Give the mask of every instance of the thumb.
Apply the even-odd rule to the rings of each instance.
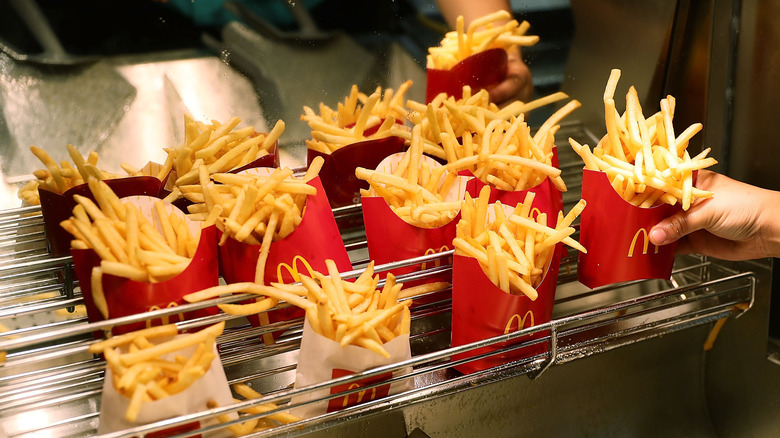
[[[664,245],[672,243],[693,232],[704,228],[704,224],[695,213],[694,209],[687,211],[682,211],[662,220],[650,230],[649,237],[650,241],[655,245]]]

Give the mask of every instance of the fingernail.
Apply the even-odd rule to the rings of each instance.
[[[666,243],[667,237],[667,233],[663,228],[659,226],[654,226],[656,227],[652,228],[649,234],[650,241],[655,245],[662,245]]]

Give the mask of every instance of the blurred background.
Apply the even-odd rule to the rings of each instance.
[[[163,148],[176,145],[183,139],[183,115],[186,111],[196,119],[224,121],[235,116],[260,131],[268,129],[280,118],[288,125],[281,139],[282,165],[293,167],[305,165],[305,139],[311,137],[307,125],[299,119],[305,105],[316,107],[321,102],[331,106],[344,99],[353,83],[365,92],[378,86],[394,88],[409,78],[415,82],[406,98],[424,101],[426,48],[437,45],[448,29],[434,1],[408,0],[383,0],[368,2],[353,0],[260,1],[162,0],[71,1],[53,0],[0,0],[0,110],[0,167],[5,185],[0,198],[0,207],[11,208],[19,205],[14,186],[30,178],[31,172],[43,166],[29,151],[30,144],[43,148],[57,160],[68,159],[66,145],[71,143],[84,153],[98,151],[103,169],[121,173],[120,164],[124,162],[139,168],[149,161],[164,161]],[[532,25],[529,33],[540,35],[541,42],[523,53],[532,69],[538,96],[559,90],[573,28],[570,6],[567,1],[537,1],[513,2],[518,19],[527,19]]]

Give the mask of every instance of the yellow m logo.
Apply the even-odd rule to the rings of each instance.
[[[541,213],[541,212],[538,207],[533,207],[530,211],[530,217],[534,219],[536,219]]]
[[[308,261],[303,257],[299,255],[296,255],[291,262],[292,266],[285,263],[281,263],[277,265],[277,281],[284,284],[283,275],[283,269],[286,269],[289,275],[293,278],[294,282],[299,282],[301,279],[301,269],[297,266],[299,261],[304,269],[305,268],[308,276],[313,277],[314,271]]]
[[[505,327],[504,334],[508,334],[512,329],[512,324],[515,319],[517,319],[517,331],[523,329],[527,320],[529,320],[530,324],[528,327],[533,327],[535,324],[533,311],[529,310],[521,317],[519,314],[512,315],[508,321]]]
[[[633,257],[636,248],[636,244],[638,240],[640,235],[642,235],[643,239],[642,254],[647,254],[648,251],[649,241],[647,230],[644,228],[640,228],[634,235],[628,251],[628,258]],[[655,249],[654,252],[656,255],[659,251],[659,247],[656,245],[654,245]]]
[[[164,316],[160,318],[162,325],[167,325],[170,321],[169,316]],[[148,311],[152,311],[161,310],[161,307],[157,305],[152,305]],[[178,307],[178,303],[174,302],[170,302],[166,307],[167,308]],[[178,316],[179,322],[183,322],[185,319],[183,313],[175,314]],[[152,320],[147,320],[145,324],[148,329],[152,326]]]
[[[438,250],[434,248],[427,248],[424,254],[425,256],[439,253],[444,252],[451,249],[446,245],[442,245]],[[438,267],[442,264],[441,259],[434,260],[434,267]],[[427,262],[423,262],[421,265],[421,270],[425,270],[427,267]],[[449,263],[451,264],[451,259]]]
[[[353,404],[358,404],[364,401],[363,399],[369,390],[368,389],[364,389],[357,392],[357,400]],[[370,388],[371,393],[370,397],[365,401],[368,401],[376,399],[377,393],[377,387]],[[352,394],[343,397],[343,402],[342,407],[347,407],[349,403],[349,399]],[[347,390],[351,390],[362,387],[357,383],[351,383]]]

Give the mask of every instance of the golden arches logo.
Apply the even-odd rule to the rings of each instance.
[[[530,211],[530,217],[534,219],[535,219],[542,213],[540,209],[536,207],[532,207]]]
[[[166,325],[170,323],[170,316],[164,316],[160,318],[162,325]],[[159,305],[153,305],[147,310],[150,311],[163,310]],[[178,317],[179,322],[183,322],[185,320],[183,312],[173,315]],[[174,302],[170,302],[165,308],[178,307],[178,303]],[[147,320],[145,324],[148,329],[152,326],[152,320]]]
[[[508,334],[512,329],[512,324],[515,319],[517,319],[517,332],[525,327],[525,323],[530,319],[530,325],[527,327],[534,327],[535,323],[533,311],[529,310],[522,316],[518,314],[513,314],[509,319],[505,327],[504,334]]]
[[[377,395],[377,388],[376,386],[370,389],[364,389],[356,393],[357,399],[353,404],[357,404],[362,403],[364,398],[366,394],[370,391],[370,396],[364,401],[371,401],[376,399]],[[344,396],[343,399],[342,408],[347,407],[350,401],[350,395]],[[351,383],[347,389],[347,391],[363,387],[358,383]]]
[[[296,255],[293,259],[290,266],[286,263],[281,263],[277,265],[277,281],[284,284],[283,275],[283,269],[286,269],[295,282],[299,282],[301,279],[301,269],[297,266],[299,261],[305,269],[309,277],[313,277],[314,271],[309,262],[301,255]]]
[[[644,228],[640,228],[634,235],[629,248],[627,256],[630,258],[634,256],[636,245],[640,235],[644,236],[643,237],[642,250],[642,255],[647,254],[649,247],[649,239],[647,230]],[[657,255],[659,251],[659,247],[656,245],[652,245],[655,247],[654,252]]]
[[[433,248],[429,248],[424,252],[424,256],[431,255],[451,250],[448,245],[443,245],[437,249]],[[437,259],[433,261],[433,267],[439,267],[442,263],[442,259]],[[426,270],[428,261],[421,264],[421,270]],[[452,261],[448,259],[451,265]]]

